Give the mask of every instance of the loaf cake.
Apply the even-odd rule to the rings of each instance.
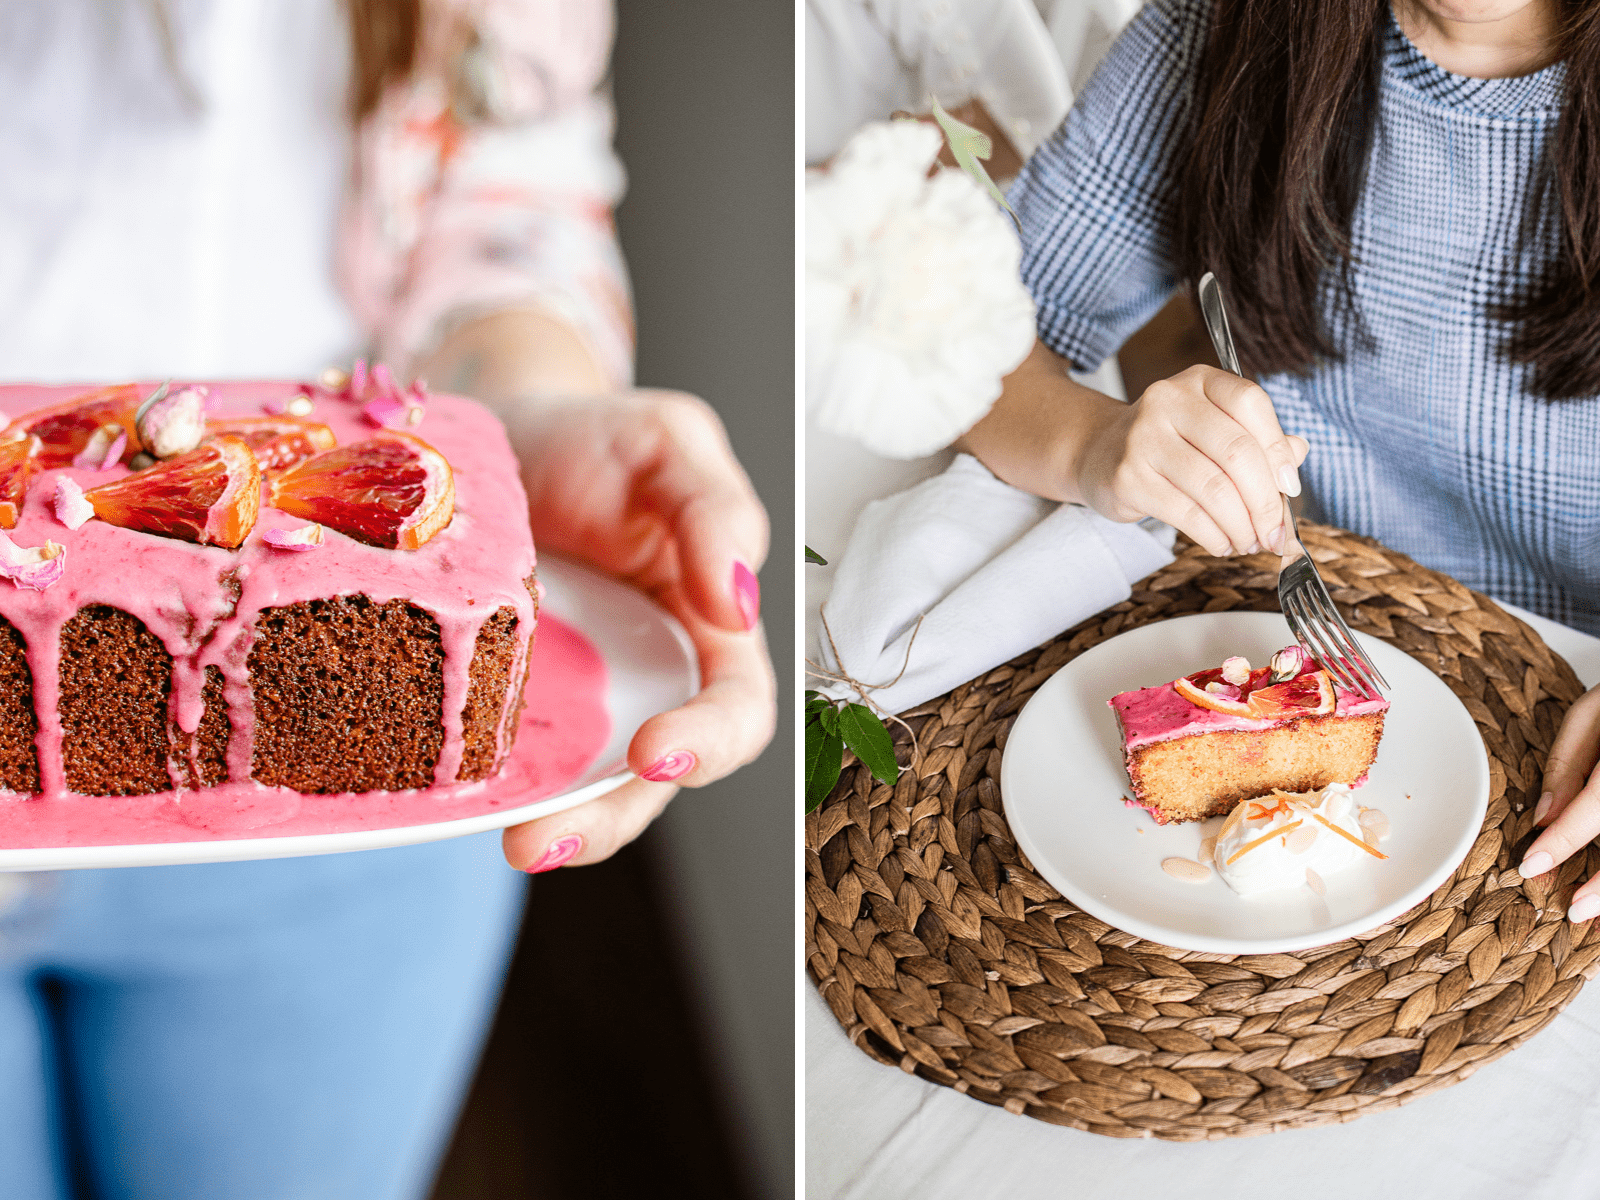
[[[42,797],[173,794],[192,810],[220,792],[236,807],[279,788],[298,793],[363,793],[435,788],[491,777],[511,750],[537,617],[534,547],[517,466],[499,421],[471,400],[398,388],[382,369],[300,383],[133,384],[117,388],[0,386],[0,407],[8,419],[0,445],[0,788]]]
[[[1121,693],[1109,700],[1120,725],[1125,762],[1136,804],[1147,809],[1158,824],[1193,821],[1230,812],[1238,803],[1276,792],[1300,793],[1322,789],[1333,783],[1356,784],[1363,781],[1376,756],[1389,701],[1343,691],[1320,665],[1296,646],[1274,655],[1271,666],[1253,670],[1243,658],[1157,686]]]

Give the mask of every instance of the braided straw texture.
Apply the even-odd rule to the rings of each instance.
[[[1012,840],[998,786],[1000,761],[1013,717],[1046,678],[1085,649],[1130,628],[1180,615],[1234,609],[1276,611],[1276,557],[1215,559],[1189,544],[1172,564],[1136,585],[1129,600],[904,716],[917,731],[918,758],[904,729],[896,739],[904,769],[894,788],[876,784],[865,767],[849,759],[834,792],[805,820],[805,951],[809,971],[833,1013],[861,1049],[877,1060],[1016,1113],[1105,1135],[1186,1141],[1247,1136],[1354,1119],[1450,1087],[1535,1034],[1568,1004],[1600,964],[1600,931],[1563,916],[1576,885],[1600,867],[1600,848],[1592,846],[1544,876],[1524,881],[1513,868],[1530,841],[1544,758],[1567,707],[1583,691],[1571,668],[1522,623],[1457,582],[1354,534],[1303,522],[1301,536],[1351,627],[1394,643],[1442,678],[1472,714],[1488,748],[1492,792],[1482,832],[1454,876],[1418,907],[1365,935],[1293,954],[1239,956],[1181,951],[1122,933],[1076,908],[1039,877]]]

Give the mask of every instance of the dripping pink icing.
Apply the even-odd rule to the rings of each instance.
[[[119,797],[88,797],[72,793],[30,797],[0,792],[0,849],[171,843],[227,838],[327,834],[416,825],[464,818],[516,807],[559,793],[582,776],[610,736],[610,721],[605,704],[606,670],[600,654],[580,632],[551,615],[543,615],[532,651],[528,686],[515,747],[503,771],[485,781],[406,791],[319,795],[299,793],[246,781],[202,790]]]
[[[1280,725],[1293,718],[1282,717],[1258,719],[1240,717],[1201,707],[1186,699],[1169,683],[1120,693],[1107,702],[1115,711],[1122,729],[1125,749],[1131,751],[1147,744],[1202,734],[1232,731],[1261,731]],[[1335,685],[1335,716],[1351,717],[1386,711],[1389,707],[1389,700],[1355,696]]]
[[[23,546],[54,540],[67,547],[66,575],[47,591],[35,592],[0,582],[0,613],[19,629],[26,643],[40,727],[36,740],[43,798],[66,795],[61,755],[62,734],[57,709],[60,629],[84,604],[110,604],[140,619],[174,657],[170,714],[178,729],[193,734],[202,718],[205,667],[221,669],[231,731],[227,754],[231,789],[245,787],[276,794],[250,782],[254,729],[247,666],[255,618],[264,609],[340,594],[364,593],[377,603],[404,598],[432,614],[440,627],[444,656],[443,745],[435,774],[435,789],[453,785],[463,754],[461,713],[478,629],[500,607],[510,605],[518,615],[518,655],[525,660],[534,624],[534,604],[522,582],[534,569],[535,558],[517,466],[498,419],[472,400],[433,394],[424,421],[412,431],[439,450],[453,467],[456,509],[453,522],[416,552],[369,547],[328,529],[316,554],[283,554],[262,541],[266,529],[303,522],[262,503],[259,520],[237,552],[129,530],[95,519],[72,531],[54,516],[55,479],[63,474],[88,487],[129,473],[121,464],[102,472],[71,468],[34,472],[13,538]],[[220,416],[256,415],[264,403],[301,394],[298,382],[210,383],[210,414]],[[9,418],[67,400],[88,386],[0,386],[0,409]],[[310,418],[329,425],[340,445],[372,436],[358,403],[323,398]],[[236,606],[219,580],[230,571],[240,584]],[[183,793],[190,806],[222,789]]]

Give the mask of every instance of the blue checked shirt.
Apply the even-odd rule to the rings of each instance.
[[[1528,369],[1508,363],[1498,349],[1508,330],[1489,311],[1553,253],[1553,239],[1529,247],[1520,233],[1537,163],[1558,123],[1564,74],[1562,63],[1521,78],[1482,80],[1452,75],[1417,52],[1390,19],[1384,47],[1379,120],[1364,190],[1353,219],[1354,300],[1375,342],[1363,349],[1350,327],[1330,324],[1344,360],[1317,365],[1308,375],[1263,378],[1284,430],[1305,436],[1312,449],[1301,471],[1312,517],[1371,536],[1473,587],[1593,634],[1600,634],[1600,397],[1551,403],[1527,393]],[[1210,8],[1206,0],[1150,0],[1112,49],[1059,129],[1032,157],[1010,194],[1024,230],[1023,275],[1036,300],[1039,338],[1082,371],[1094,368],[1161,307],[1177,283],[1162,215]]]

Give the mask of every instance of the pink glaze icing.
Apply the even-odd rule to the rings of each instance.
[[[35,472],[12,539],[26,547],[53,540],[67,547],[67,568],[61,580],[41,593],[0,582],[0,613],[19,629],[26,643],[40,728],[36,739],[43,798],[65,797],[58,701],[59,636],[63,626],[82,606],[99,603],[117,607],[141,620],[173,656],[171,716],[176,728],[193,735],[204,711],[202,690],[208,665],[221,669],[231,731],[227,756],[230,781],[220,787],[180,792],[183,806],[218,805],[241,812],[260,802],[276,810],[305,807],[250,780],[255,725],[246,666],[257,616],[263,609],[342,594],[365,594],[377,603],[403,598],[432,614],[439,624],[444,654],[443,742],[432,791],[453,785],[463,756],[462,714],[477,631],[499,607],[510,605],[518,615],[516,678],[529,651],[536,611],[522,580],[534,570],[535,555],[516,463],[499,421],[479,404],[459,397],[435,395],[415,433],[441,452],[453,468],[456,509],[451,523],[416,552],[370,547],[329,529],[316,554],[284,554],[263,542],[266,530],[303,524],[263,502],[256,527],[237,551],[123,529],[95,519],[72,531],[53,514],[56,479],[63,474],[88,487],[129,473],[121,464],[102,473],[73,468]],[[257,415],[268,401],[283,401],[305,389],[296,382],[211,383],[210,416]],[[357,403],[323,397],[310,418],[328,424],[340,445],[372,436]],[[0,386],[0,407],[9,418],[69,399],[85,386]],[[221,581],[230,572],[240,588],[237,603]]]
[[[0,846],[7,849],[184,842],[225,838],[325,834],[400,827],[459,819],[524,805],[561,792],[583,775],[609,738],[611,725],[605,702],[606,670],[602,656],[580,632],[551,615],[542,615],[533,654],[516,743],[503,769],[488,780],[406,791],[306,795],[249,781],[200,790],[117,797],[89,797],[74,793],[34,796],[0,793]]]
[[[1170,682],[1162,685],[1121,693],[1107,701],[1115,711],[1122,729],[1125,749],[1131,751],[1145,745],[1194,735],[1231,731],[1261,731],[1283,724],[1290,718],[1250,719],[1227,714],[1199,706],[1181,696]],[[1357,697],[1335,685],[1335,716],[1351,717],[1386,711],[1390,701],[1380,698]]]

